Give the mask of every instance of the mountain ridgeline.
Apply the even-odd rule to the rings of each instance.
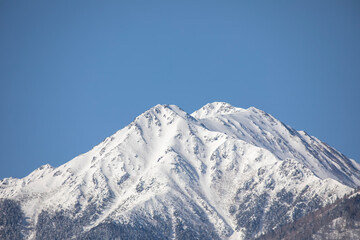
[[[190,115],[175,105],[158,105],[143,113],[127,126],[106,139],[89,151],[56,168],[46,164],[22,179],[8,178],[0,180],[0,239],[214,239],[253,239],[257,238],[286,237],[277,232],[282,227],[297,222],[324,207],[338,203],[339,199],[360,185],[360,165],[304,131],[297,131],[266,113],[253,107],[247,109],[237,108],[226,103],[216,102],[206,105]],[[325,232],[319,225],[316,233],[308,236],[324,239]]]

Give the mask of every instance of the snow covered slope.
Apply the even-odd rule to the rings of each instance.
[[[319,178],[332,178],[346,185],[357,186],[360,184],[360,175],[355,161],[350,159],[321,141],[303,131],[297,131],[281,122],[270,115],[260,110],[253,107],[245,110],[240,108],[236,108],[226,103],[212,103],[205,106],[191,115],[198,119],[210,130],[223,132],[232,137],[240,139],[259,147],[269,150],[280,159],[285,159],[289,158],[296,159],[314,172]]]
[[[8,178],[0,181],[0,198],[18,200],[29,222],[22,232],[27,239],[72,238],[105,239],[125,238],[130,235],[143,239],[183,239],[200,238],[205,239],[252,238],[274,227],[299,218],[308,212],[318,208],[360,185],[360,165],[305,132],[298,132],[260,110],[253,108],[246,109],[236,108],[226,103],[215,102],[207,105],[190,115],[175,105],[157,105],[139,116],[131,124],[112,135],[91,150],[56,168],[46,165],[39,168],[23,179]]]

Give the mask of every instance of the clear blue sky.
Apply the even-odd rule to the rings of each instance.
[[[23,1],[1,0],[0,8],[0,177],[24,177],[37,167],[47,163],[58,166],[89,150],[108,136],[130,123],[135,117],[156,104],[176,104],[189,113],[209,102],[224,101],[238,107],[256,106],[298,130],[304,130],[336,148],[349,157],[360,161],[360,125],[360,0],[336,1],[185,1],[92,1],[88,0],[64,1]]]

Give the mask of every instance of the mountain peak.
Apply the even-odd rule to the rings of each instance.
[[[187,119],[192,118],[189,114],[179,107],[175,105],[163,104],[157,104],[157,105],[153,107],[146,111],[138,117],[136,118],[138,119],[142,119],[143,117],[148,118],[153,118],[153,117],[157,119],[161,118],[172,119],[176,117],[179,117]]]
[[[204,106],[198,110],[191,114],[194,117],[200,119],[208,117],[210,117],[218,115],[229,114],[234,113],[245,109],[233,107],[231,104],[224,102],[212,102],[214,103],[209,103]]]

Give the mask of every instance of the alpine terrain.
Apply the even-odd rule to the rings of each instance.
[[[106,139],[89,151],[56,168],[46,164],[22,179],[6,178],[0,181],[0,239],[254,239],[280,226],[293,222],[309,213],[334,202],[360,185],[360,165],[321,141],[303,131],[297,131],[266,113],[253,107],[247,109],[237,108],[222,102],[208,104],[190,115],[175,105],[158,105],[143,113],[127,126]]]

